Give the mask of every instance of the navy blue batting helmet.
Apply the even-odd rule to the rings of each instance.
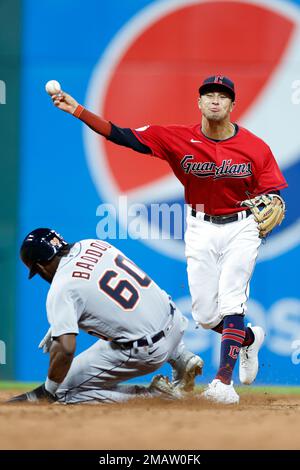
[[[38,228],[28,234],[23,241],[20,250],[20,256],[25,265],[29,268],[29,279],[31,279],[37,272],[36,264],[39,263],[43,264],[47,263],[68,244],[56,231],[48,228]]]

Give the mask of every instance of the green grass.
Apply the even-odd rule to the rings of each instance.
[[[280,394],[287,395],[300,395],[300,387],[298,386],[242,386],[238,386],[234,388],[236,389],[236,391],[240,394],[247,394],[251,393],[256,394],[263,394],[282,395]],[[203,389],[205,387],[200,387]]]
[[[28,391],[33,389],[37,387],[41,383],[24,382],[4,381],[0,380],[0,390],[12,390]]]
[[[242,394],[245,393],[258,393],[263,394],[263,393],[276,395],[280,394],[293,395],[300,395],[300,386],[250,386],[252,387],[244,386],[238,386],[237,389],[238,393]],[[31,390],[40,385],[40,383],[24,382],[2,381],[0,379],[0,390],[9,390],[13,389],[15,390],[26,391]],[[203,389],[203,386],[200,388]]]
[[[238,385],[237,390],[240,394],[247,393],[258,393],[262,394],[262,393],[278,395],[279,394],[296,395],[300,395],[300,387],[298,386],[254,386],[250,387],[246,386],[239,386]]]

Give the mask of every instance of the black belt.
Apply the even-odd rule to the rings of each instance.
[[[149,346],[148,340],[146,338],[142,338],[135,341],[131,341],[124,343],[118,343],[120,344],[122,348],[130,349],[134,347],[134,346],[139,347],[145,346]],[[160,331],[160,332],[156,334],[152,337],[151,338],[152,343],[154,344],[160,340],[161,338],[165,336],[163,331]]]
[[[125,349],[132,349],[130,348],[136,347],[149,346],[149,342],[148,342],[147,338],[144,337],[137,340],[131,341],[124,343],[118,343],[118,345]],[[151,341],[154,345],[158,341],[165,336],[165,334],[163,330],[160,331],[153,336],[151,337]],[[175,309],[175,308],[171,303],[170,305],[170,315],[174,315]]]
[[[221,216],[212,216],[205,214],[204,215],[204,220],[215,224],[225,224],[237,221],[239,217],[238,214],[240,213],[234,213],[236,214],[232,214]],[[196,218],[197,214],[197,213],[195,209],[191,209],[191,215]],[[246,212],[246,216],[247,218],[251,214],[251,210],[247,208]]]

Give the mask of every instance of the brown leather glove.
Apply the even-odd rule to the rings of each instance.
[[[255,198],[242,201],[241,206],[246,206],[250,209],[253,214],[255,219],[258,224],[260,238],[264,238],[278,225],[280,225],[285,215],[285,205],[284,201],[280,196],[276,195],[272,195],[263,195],[255,197]]]

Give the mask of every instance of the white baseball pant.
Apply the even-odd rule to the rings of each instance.
[[[246,304],[249,294],[249,283],[255,264],[261,240],[259,236],[257,224],[252,214],[246,218],[245,210],[239,214],[239,220],[225,224],[215,224],[204,220],[204,213],[197,212],[196,217],[191,215],[191,210],[188,210],[187,221],[187,227],[185,235],[188,280],[192,301],[192,313],[194,320],[204,328],[211,329],[218,325],[225,315],[244,314],[246,310]]]
[[[121,384],[121,382],[140,376],[151,373],[159,368],[171,358],[176,358],[183,349],[182,337],[187,325],[187,320],[176,308],[172,320],[169,312],[165,330],[165,336],[152,345],[132,348],[121,347],[112,342],[107,342],[100,340],[75,358],[65,379],[56,392],[60,403],[67,404],[101,402],[105,403],[122,402],[143,395],[148,396],[145,388],[130,384]],[[169,329],[167,325],[171,321]]]

